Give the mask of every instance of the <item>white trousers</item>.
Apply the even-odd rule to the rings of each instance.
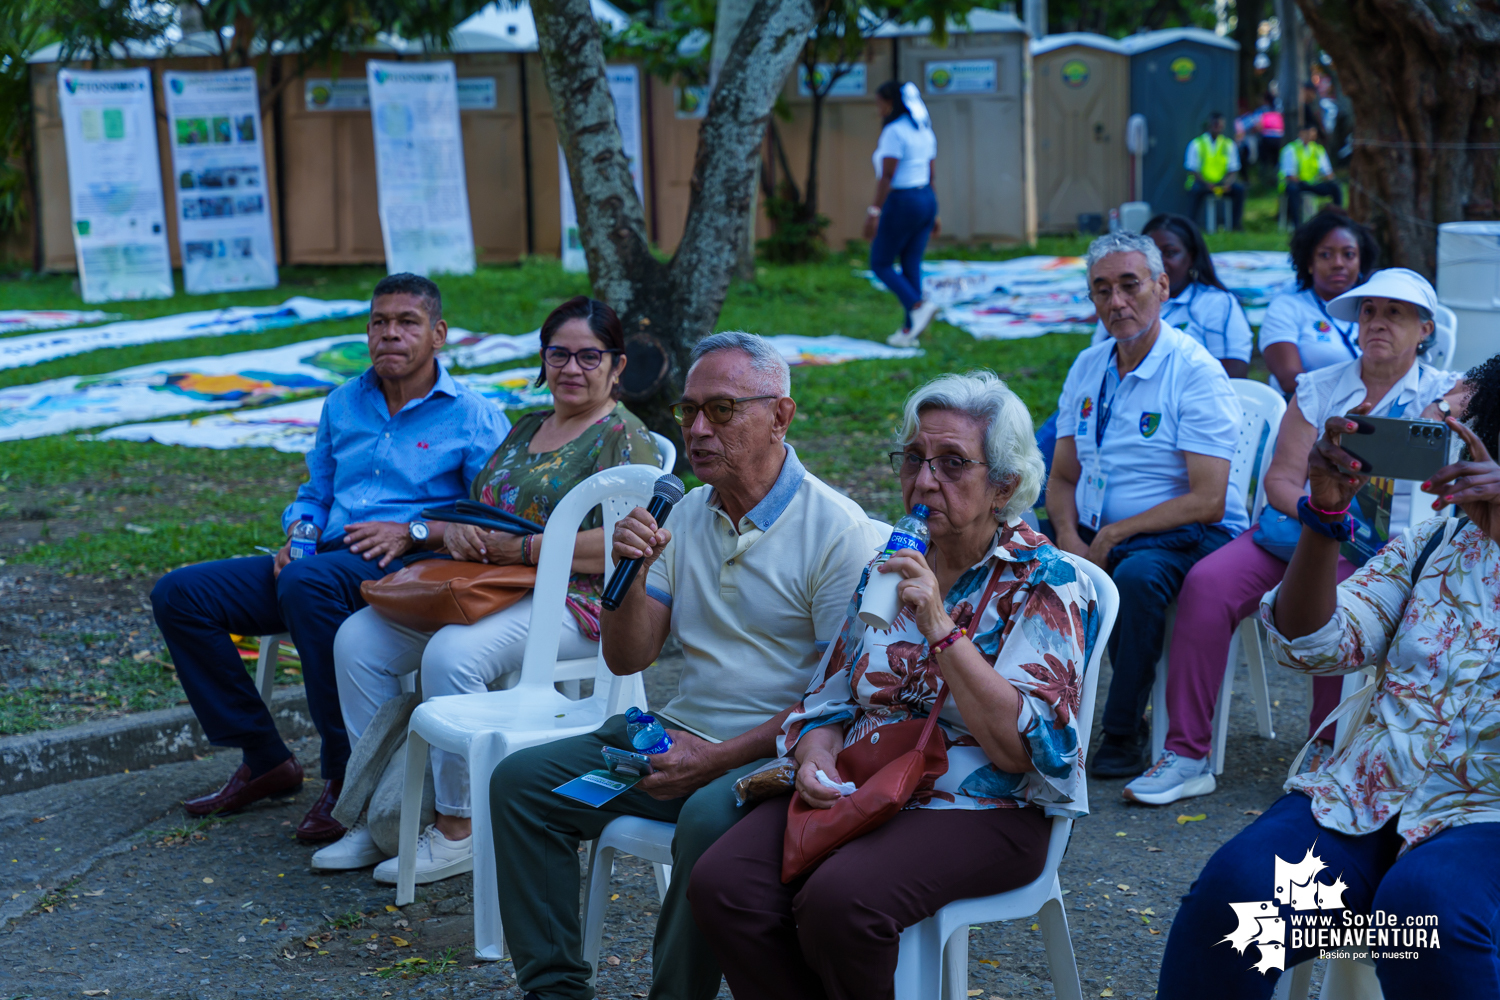
[[[382,704],[401,693],[401,677],[419,669],[423,700],[440,696],[486,692],[490,683],[521,668],[534,598],[530,594],[512,606],[471,625],[450,625],[430,634],[390,622],[369,606],[350,616],[339,629],[334,644],[335,667],[343,717],[351,744],[356,743]],[[468,764],[463,756],[432,748],[436,811],[449,816],[470,817]],[[572,612],[562,611],[559,660],[594,656],[598,646],[582,636]]]

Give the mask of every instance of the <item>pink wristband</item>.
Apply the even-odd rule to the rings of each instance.
[[[1320,515],[1327,516],[1343,516],[1348,514],[1353,500],[1341,510],[1335,511],[1325,511],[1319,508],[1312,502],[1309,493],[1307,500],[1309,508]]]

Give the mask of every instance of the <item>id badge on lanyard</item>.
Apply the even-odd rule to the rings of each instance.
[[[1112,413],[1114,401],[1106,398],[1109,366],[1114,364],[1117,353],[1117,347],[1112,350],[1102,378],[1098,396],[1099,400],[1095,416],[1095,452],[1083,469],[1083,477],[1079,494],[1079,522],[1092,530],[1098,530],[1102,521],[1102,513],[1108,477],[1102,470],[1102,444]],[[1121,386],[1116,388],[1116,401],[1120,392]]]

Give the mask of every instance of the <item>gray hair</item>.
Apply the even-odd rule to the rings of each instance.
[[[1091,274],[1093,267],[1106,256],[1117,253],[1141,253],[1145,258],[1148,266],[1150,278],[1154,280],[1164,272],[1164,264],[1159,248],[1150,237],[1130,232],[1121,231],[1102,235],[1092,241],[1088,248],[1085,259],[1087,272]]]
[[[790,396],[790,371],[787,362],[778,350],[764,337],[742,331],[731,331],[714,334],[703,338],[694,345],[690,355],[688,371],[689,376],[698,362],[709,354],[729,350],[741,351],[749,358],[751,370],[764,379],[765,388],[783,396]]]
[[[989,483],[995,487],[1011,480],[1016,486],[1000,514],[1007,521],[1033,506],[1041,492],[1046,469],[1035,441],[1032,419],[1024,403],[996,374],[988,370],[975,370],[964,374],[943,375],[914,390],[906,399],[898,442],[904,447],[918,434],[920,413],[934,409],[949,410],[972,418],[983,426],[985,458],[989,464]]]

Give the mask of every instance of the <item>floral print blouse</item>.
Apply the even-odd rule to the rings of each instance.
[[[529,452],[531,440],[551,411],[536,411],[520,417],[471,485],[471,498],[544,525],[558,502],[575,485],[600,470],[626,464],[660,465],[660,456],[655,444],[642,422],[621,403],[572,441],[553,451],[536,454]],[[604,576],[574,573],[570,578],[566,603],[584,636],[591,641],[599,640],[600,600]],[[602,526],[602,512],[597,507],[580,526],[580,531]]]
[[[1088,812],[1086,784],[1077,723],[1083,673],[1099,635],[1100,615],[1092,585],[1047,539],[1017,520],[997,531],[995,547],[984,559],[961,575],[944,598],[945,609],[959,627],[965,627],[986,660],[1021,692],[1017,727],[1034,765],[1027,773],[1009,773],[992,764],[950,697],[938,719],[950,766],[931,789],[920,789],[906,808],[981,810],[1036,805],[1048,814],[1079,818]],[[856,616],[873,564],[863,573],[841,632],[826,653],[804,699],[791,710],[777,749],[789,755],[803,732],[837,722],[846,726],[845,747],[879,727],[927,715],[937,698],[939,669],[909,612],[903,611],[887,632],[865,627]],[[993,575],[999,578],[993,597],[983,608],[975,609]]]
[[[1341,675],[1386,660],[1384,683],[1373,697],[1372,718],[1355,733],[1345,749],[1316,770],[1291,778],[1284,787],[1309,795],[1318,825],[1352,835],[1372,834],[1396,815],[1405,851],[1448,827],[1500,820],[1500,633],[1500,547],[1471,523],[1431,554],[1421,579],[1413,586],[1410,571],[1433,533],[1444,530],[1445,518],[1433,517],[1409,529],[1338,587],[1338,608],[1329,622],[1311,634],[1291,641],[1277,631],[1272,614],[1279,586],[1263,597],[1260,610],[1277,659],[1289,668],[1314,675]]]

